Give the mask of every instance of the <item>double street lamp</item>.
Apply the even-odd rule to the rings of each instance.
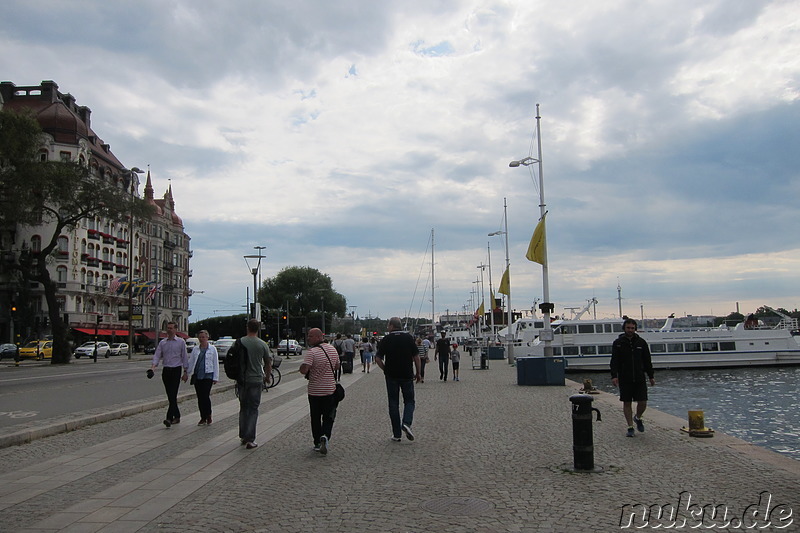
[[[135,197],[135,192],[138,188],[138,178],[136,175],[145,172],[137,167],[133,167],[129,170],[125,171],[130,181],[129,187],[130,193],[130,205],[128,235],[128,319],[128,359],[132,359],[132,352],[134,348],[134,335],[132,322],[133,316],[133,270],[134,236],[133,208]]]
[[[253,276],[253,303],[252,308],[249,312],[250,317],[254,319],[259,319],[260,323],[260,309],[258,308],[259,304],[257,298],[258,287],[257,283],[261,265],[261,259],[265,257],[261,252],[266,247],[260,246],[253,247],[258,250],[258,255],[247,255],[243,256],[249,269]],[[250,267],[250,260],[257,260],[254,267]],[[259,324],[259,334],[261,328]]]
[[[550,302],[549,291],[549,282],[546,237],[546,230],[545,228],[542,238],[544,245],[542,257],[543,291],[543,301],[539,306],[543,314],[545,328],[540,332],[540,339],[544,341],[544,357],[552,357],[553,353],[552,345],[553,335],[552,329],[550,326],[550,318],[555,306]],[[539,104],[536,104],[536,132],[538,153],[538,157],[534,158],[529,156],[519,160],[511,161],[508,166],[514,168],[521,166],[529,166],[535,163],[538,165],[539,204],[540,210],[540,220],[544,218],[546,214],[546,206],[544,196],[544,188],[543,173],[541,151],[541,138],[540,125]]]

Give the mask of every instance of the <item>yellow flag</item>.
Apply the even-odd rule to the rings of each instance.
[[[526,258],[531,261],[544,265],[546,252],[545,225],[545,217],[542,217],[536,227],[532,237],[526,254]]]
[[[494,293],[492,289],[490,289],[490,297],[491,295],[490,307],[493,311],[494,310],[496,306],[496,299]]]
[[[484,306],[484,302],[482,302],[479,307],[476,311],[476,316],[482,316],[485,312]]]
[[[510,295],[510,282],[509,277],[510,279],[509,269],[507,268],[502,277],[498,291],[500,294]]]

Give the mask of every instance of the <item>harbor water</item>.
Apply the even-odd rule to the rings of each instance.
[[[656,386],[649,388],[648,406],[684,419],[688,426],[688,410],[703,410],[706,426],[760,446],[791,457],[800,461],[800,403],[798,399],[800,376],[800,367],[760,368],[677,370],[655,371]],[[611,383],[610,375],[605,373],[592,373],[584,376],[573,374],[567,377],[580,382],[584,377],[592,379],[594,386],[603,391],[617,395],[617,390]]]

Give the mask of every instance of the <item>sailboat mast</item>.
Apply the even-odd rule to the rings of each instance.
[[[434,227],[431,230],[431,300],[432,306],[431,310],[432,316],[432,325],[433,333],[436,334],[435,325],[435,279],[434,240]]]

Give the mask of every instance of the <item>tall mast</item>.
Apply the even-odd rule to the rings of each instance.
[[[432,314],[432,323],[433,333],[436,334],[435,327],[435,271],[434,264],[435,266],[434,253],[434,230],[432,227],[431,232],[431,292]]]

